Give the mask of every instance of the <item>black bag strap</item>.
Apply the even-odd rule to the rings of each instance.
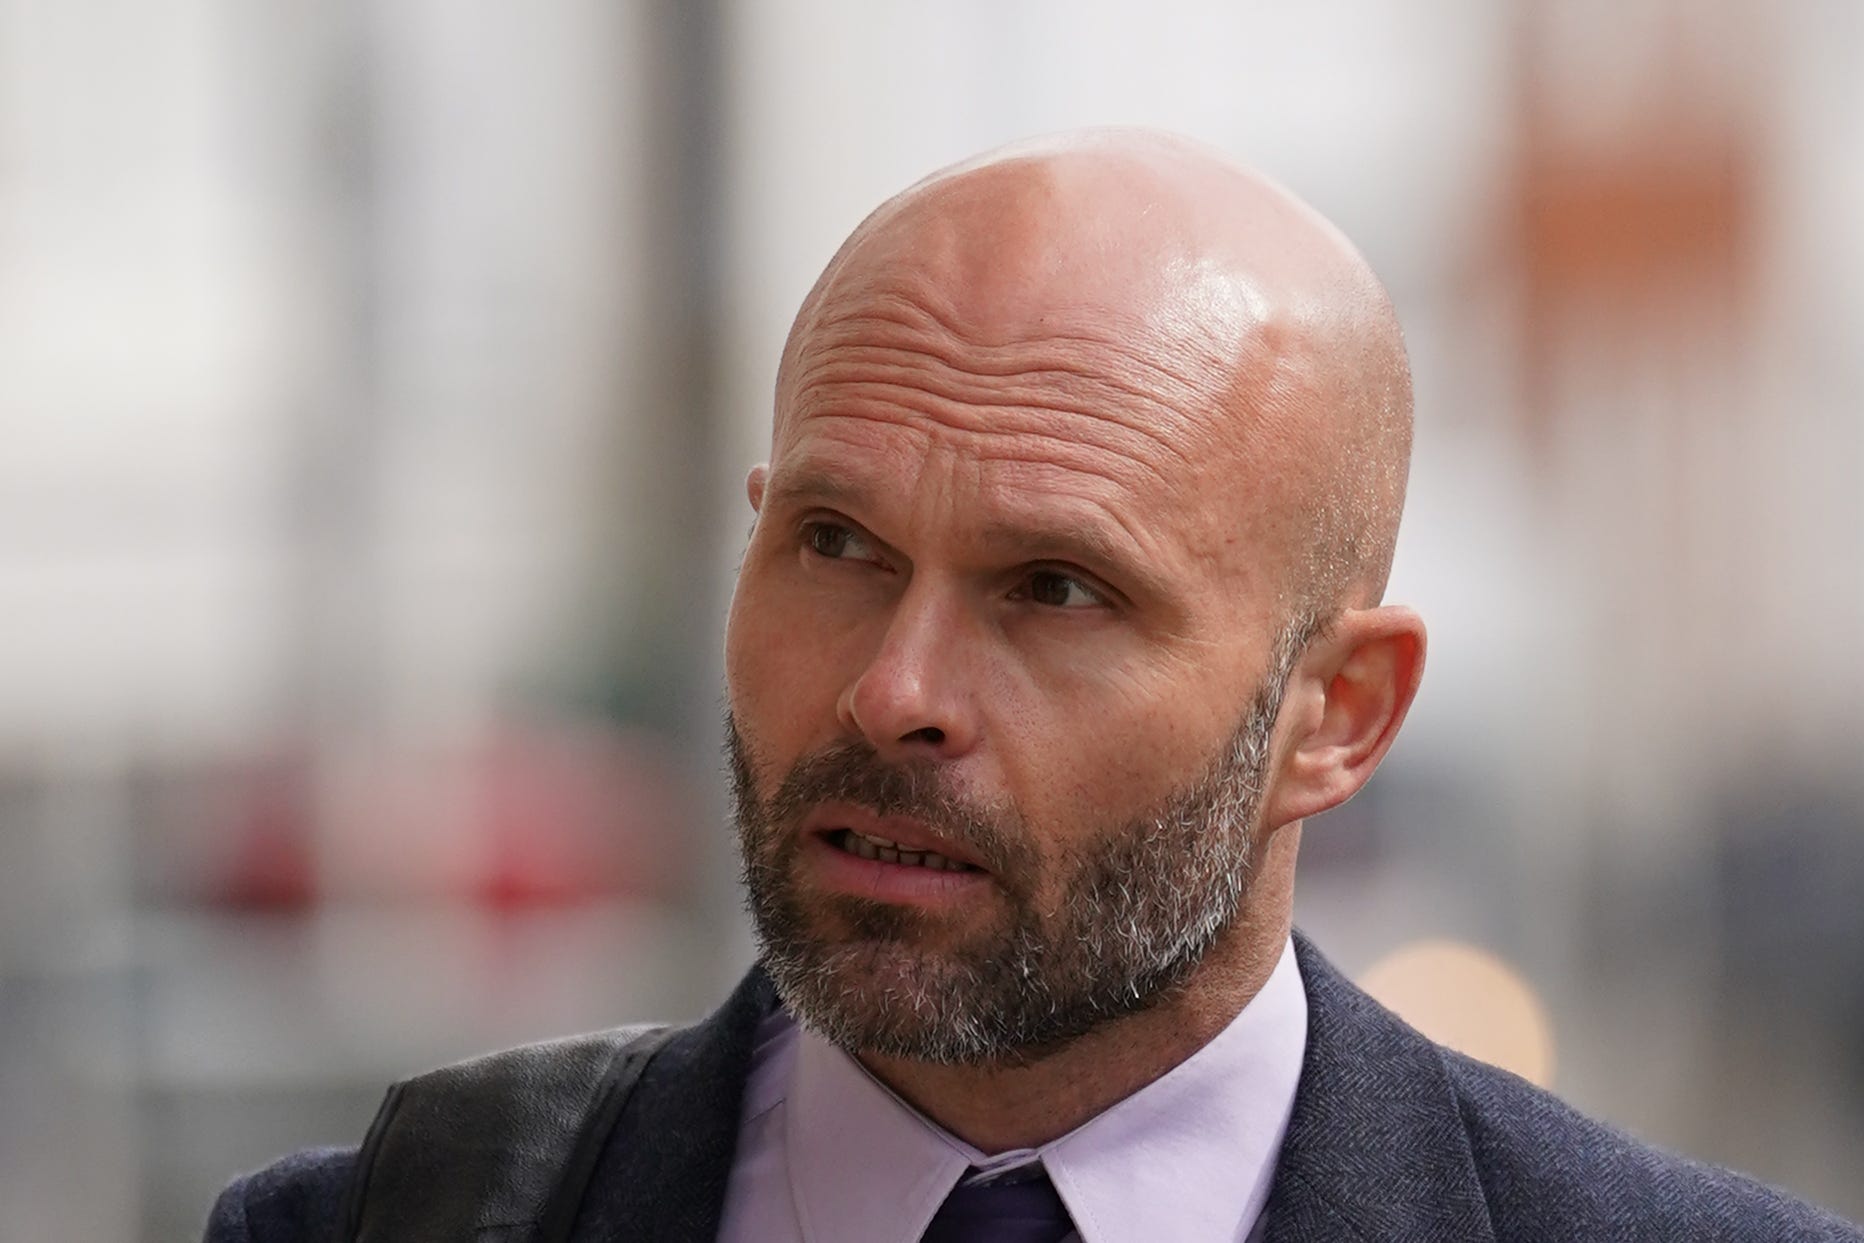
[[[565,1243],[602,1146],[649,1061],[680,1028],[636,1026],[506,1050],[430,1072],[391,1086],[360,1150],[344,1210],[344,1243]]]

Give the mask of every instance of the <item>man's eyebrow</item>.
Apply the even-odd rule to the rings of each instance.
[[[1072,564],[1109,580],[1108,586],[1163,598],[1170,597],[1169,583],[1152,565],[1138,545],[1093,521],[1070,521],[1065,518],[1041,520],[1032,516],[1028,521],[999,520],[985,523],[978,535],[983,546],[1025,562],[1052,560]],[[817,464],[807,464],[772,476],[765,499],[765,507],[822,505],[851,510],[856,517],[868,509],[874,497],[870,489],[858,480]]]
[[[858,508],[869,496],[868,490],[846,476],[814,465],[774,474],[770,482],[765,500],[765,505],[804,504],[845,505]]]
[[[997,522],[986,524],[980,535],[986,547],[999,548],[1028,561],[1052,560],[1078,565],[1083,569],[1111,579],[1110,586],[1130,588],[1155,595],[1165,594],[1166,586],[1135,545],[1092,523],[1060,525],[1038,522]]]

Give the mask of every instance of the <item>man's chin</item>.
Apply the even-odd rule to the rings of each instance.
[[[974,986],[977,974],[965,955],[906,939],[853,936],[791,947],[766,946],[766,961],[780,984],[821,997],[845,998],[844,1006],[884,1013],[897,1010],[934,1012],[952,989]]]
[[[998,920],[979,917],[981,912],[937,912],[859,897],[837,894],[817,896],[810,904],[803,939],[824,955],[863,947],[890,948],[929,955],[988,956],[999,953],[1007,933]]]
[[[987,1052],[979,1046],[978,1016],[954,1023],[953,998],[968,996],[964,983],[971,976],[959,965],[887,943],[859,942],[842,946],[822,958],[805,962],[770,962],[781,995],[791,1015],[826,1039],[852,1053],[946,1064],[975,1063]]]
[[[1034,1015],[1021,1013],[1026,997],[1012,997],[993,992],[1003,982],[982,978],[973,964],[963,959],[904,946],[896,942],[859,941],[842,944],[810,961],[770,961],[779,991],[792,1016],[830,1042],[863,1058],[1004,1071],[1036,1063],[1098,1024],[1097,1018],[1059,1027],[1045,1027]]]
[[[840,935],[821,938],[782,957],[793,963],[800,973],[820,979],[846,993],[864,993],[883,998],[903,990],[917,990],[941,986],[973,975],[962,945],[947,944],[944,937],[876,936],[845,932]]]

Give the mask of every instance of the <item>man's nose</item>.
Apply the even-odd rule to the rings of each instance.
[[[952,759],[970,750],[979,736],[978,721],[966,650],[975,640],[966,634],[959,603],[917,583],[903,594],[872,657],[841,695],[837,706],[842,728],[863,736],[882,757]]]

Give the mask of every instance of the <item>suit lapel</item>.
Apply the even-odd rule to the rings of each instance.
[[[625,1240],[710,1241],[717,1235],[736,1144],[742,1096],[749,1071],[757,1027],[776,1003],[774,990],[762,969],[753,969],[715,1014],[674,1036],[648,1066],[604,1145],[571,1236],[578,1243],[621,1243]]]
[[[1295,934],[1296,951],[1309,1001],[1309,1027],[1302,1074],[1266,1212],[1268,1243],[1306,1243],[1310,1240],[1399,1239],[1421,1243],[1490,1240],[1494,1237],[1467,1136],[1437,1047],[1350,985],[1299,932]]]

